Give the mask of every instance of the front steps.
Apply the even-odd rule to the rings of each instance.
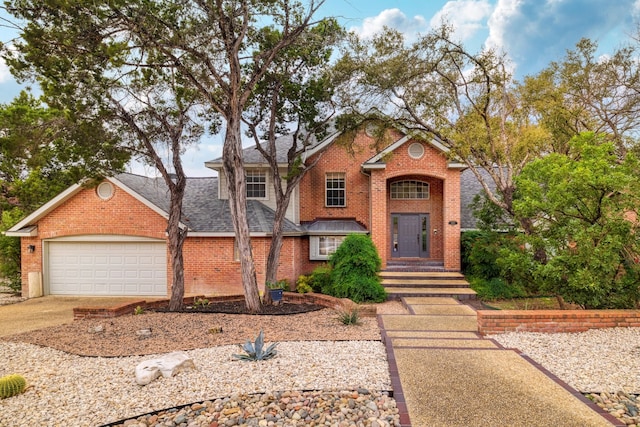
[[[388,295],[388,299],[399,299],[405,297],[448,297],[460,300],[476,300],[476,292],[472,290],[462,274],[458,272],[432,271],[394,271],[386,270],[379,273],[382,279],[382,283]]]

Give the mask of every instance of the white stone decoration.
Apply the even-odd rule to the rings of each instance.
[[[135,368],[136,383],[139,385],[146,385],[162,375],[164,378],[168,378],[183,370],[190,368],[195,369],[195,365],[192,359],[184,352],[175,352],[164,355],[160,358],[143,361]]]

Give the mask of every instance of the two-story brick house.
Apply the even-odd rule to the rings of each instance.
[[[383,149],[376,149],[376,141],[364,129],[346,144],[341,143],[342,134],[336,133],[307,149],[303,159],[308,163],[321,156],[315,167],[308,172],[294,193],[288,210],[278,276],[292,281],[326,260],[348,233],[370,233],[383,262],[383,267],[403,260],[422,261],[453,271],[460,270],[460,181],[463,165],[449,160],[445,148],[434,141],[426,143],[392,131]],[[166,233],[169,196],[162,179],[121,174],[107,179],[94,188],[74,185],[11,228],[6,235],[21,236],[23,296],[37,296],[43,294],[82,295],[168,295],[171,286]],[[241,293],[240,272],[221,159],[204,163],[218,172],[218,177],[189,179],[184,200],[182,226],[189,230],[184,246],[185,292],[210,295]],[[253,251],[259,283],[263,282],[274,214],[275,202],[268,165],[254,147],[244,150],[247,183],[248,209]]]

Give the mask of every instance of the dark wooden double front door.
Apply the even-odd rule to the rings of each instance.
[[[430,228],[429,219],[429,214],[391,214],[391,232],[392,258],[428,258],[430,250],[429,232]]]

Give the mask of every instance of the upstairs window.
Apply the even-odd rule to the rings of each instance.
[[[246,172],[246,193],[247,198],[252,199],[266,199],[267,192],[266,190],[267,184],[266,171],[248,170]]]
[[[429,199],[429,184],[424,182],[412,180],[405,181],[400,181],[391,184],[391,199]]]
[[[326,207],[342,207],[346,206],[345,187],[345,173],[326,173]]]

